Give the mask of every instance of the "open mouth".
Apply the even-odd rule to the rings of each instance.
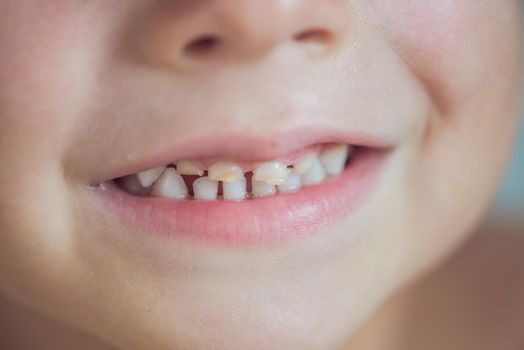
[[[102,182],[94,191],[102,201],[105,213],[116,215],[117,219],[140,230],[169,237],[182,237],[230,245],[263,244],[279,242],[320,232],[323,227],[349,215],[361,206],[370,193],[389,149],[337,142],[316,142],[271,159],[260,161],[246,161],[245,157],[236,160],[225,157],[191,157],[180,159]]]
[[[183,160],[112,180],[119,187],[131,195],[165,198],[176,200],[246,200],[299,191],[304,187],[320,184],[333,177],[340,176],[350,162],[351,156],[360,149],[347,144],[319,144],[288,156],[284,159],[252,164],[247,163],[241,164],[229,161],[189,160]]]

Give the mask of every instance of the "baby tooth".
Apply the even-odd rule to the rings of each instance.
[[[319,158],[316,156],[313,157],[311,166],[307,172],[303,174],[301,178],[303,185],[310,185],[317,184],[323,181],[326,177],[326,173]]]
[[[252,193],[257,197],[262,197],[274,195],[276,194],[276,187],[273,185],[268,184],[264,182],[256,181],[252,181]]]
[[[161,175],[166,168],[165,166],[161,166],[161,167],[154,168],[141,172],[140,171],[137,175],[140,182],[143,187],[150,187]]]
[[[287,180],[279,186],[278,187],[279,192],[292,192],[296,191],[302,187],[302,181],[300,175],[296,174],[293,170],[289,171],[289,172]]]
[[[288,177],[288,170],[286,165],[282,163],[274,161],[262,164],[255,169],[253,173],[253,180],[256,181],[263,182],[270,185],[280,185],[284,183]]]
[[[306,173],[313,165],[317,156],[313,153],[309,153],[297,161],[293,166],[294,169],[297,174],[301,175]]]
[[[199,164],[195,162],[185,161],[179,161],[176,163],[177,171],[180,175],[194,175],[203,176],[204,174],[204,168]]]
[[[152,192],[152,196],[157,197],[176,199],[184,199],[188,197],[188,189],[182,177],[178,174],[176,170],[172,168],[167,168],[162,174],[160,178],[154,184]]]
[[[195,180],[193,184],[194,198],[200,200],[216,200],[218,191],[218,181],[212,180],[207,177],[202,177],[196,180]]]
[[[343,171],[349,155],[350,151],[350,146],[346,144],[341,144],[323,151],[320,155],[320,159],[324,168],[329,175],[340,175]]]
[[[229,200],[238,200],[245,199],[246,195],[246,179],[243,175],[240,180],[233,182],[223,182],[223,195],[224,199]]]
[[[144,195],[148,194],[149,190],[148,188],[143,187],[141,183],[140,183],[137,175],[133,174],[125,177],[120,180],[122,182],[120,182],[123,188],[128,192],[135,195]]]
[[[210,179],[215,181],[230,182],[235,182],[241,179],[244,175],[243,170],[237,164],[226,162],[220,162],[211,166],[208,170],[208,175]]]

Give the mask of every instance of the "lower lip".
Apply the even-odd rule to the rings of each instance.
[[[193,200],[181,201],[158,198],[133,196],[125,192],[112,183],[93,190],[100,202],[105,215],[110,215],[124,224],[140,228],[147,233],[173,238],[178,237],[199,241],[230,246],[241,245],[255,245],[272,244],[306,236],[321,232],[323,228],[351,215],[360,207],[371,194],[387,152],[364,150],[356,153],[349,167],[340,176],[334,177],[318,185],[303,188],[296,192],[251,200],[237,201],[199,201]]]

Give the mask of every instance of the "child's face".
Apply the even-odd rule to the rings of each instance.
[[[232,1],[58,0],[36,1],[0,0],[0,292],[73,326],[125,348],[230,349],[325,349],[338,347],[386,297],[443,258],[466,237],[487,206],[501,176],[516,129],[520,43],[519,0],[472,0]],[[241,201],[216,202],[139,197],[102,182],[187,158],[204,160],[206,170],[217,159],[251,165],[262,160],[289,159],[308,148],[325,151],[333,141],[360,146],[343,174],[297,192]],[[266,183],[256,190],[271,192],[275,187]]]

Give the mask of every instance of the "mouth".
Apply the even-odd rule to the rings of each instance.
[[[171,153],[182,155],[164,163],[166,151],[161,156],[143,160],[114,173],[122,174],[99,182],[89,187],[99,200],[104,213],[127,225],[145,232],[167,237],[190,239],[227,245],[249,245],[272,244],[310,235],[321,232],[323,228],[349,216],[361,207],[373,192],[384,162],[392,147],[372,139],[364,141],[360,138],[320,136],[310,142],[303,140],[289,147],[274,147],[270,152],[264,145],[280,145],[278,141],[268,140],[239,149],[237,140],[232,141],[237,147],[226,147],[227,152],[215,147],[219,143],[209,139],[207,150],[184,152],[188,147],[180,147]]]

